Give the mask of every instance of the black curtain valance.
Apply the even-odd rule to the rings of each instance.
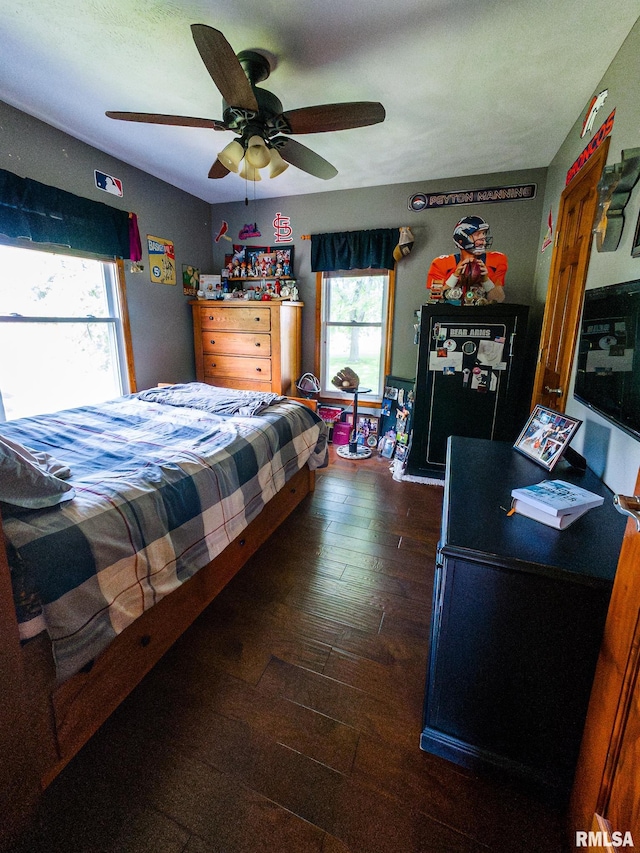
[[[26,178],[22,178],[5,170],[0,170],[0,232],[11,238],[25,238],[37,243],[53,244],[102,255],[137,260],[135,242],[137,224],[129,219],[135,215]]]
[[[311,271],[332,271],[358,269],[393,269],[395,263],[393,252],[399,241],[399,229],[380,229],[346,232],[340,232],[311,235]]]

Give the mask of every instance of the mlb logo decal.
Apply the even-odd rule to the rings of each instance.
[[[122,181],[114,177],[94,169],[95,182],[96,187],[111,194],[121,197],[123,196],[123,190]]]

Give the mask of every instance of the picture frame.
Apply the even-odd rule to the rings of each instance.
[[[514,449],[527,457],[548,471],[552,471],[568,448],[572,438],[582,423],[581,420],[536,404],[520,434],[513,445]]]
[[[378,444],[379,422],[378,417],[367,415],[358,415],[356,425],[356,435],[358,444],[371,448],[375,448]]]

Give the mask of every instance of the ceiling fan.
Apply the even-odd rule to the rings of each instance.
[[[247,50],[236,55],[228,41],[220,31],[203,24],[192,24],[191,29],[194,41],[206,68],[223,98],[223,120],[148,113],[106,111],[108,118],[129,121],[206,128],[222,131],[230,130],[239,135],[219,153],[208,174],[209,178],[223,178],[232,171],[249,180],[261,180],[260,169],[269,166],[269,176],[273,178],[282,173],[290,164],[316,177],[326,180],[336,176],[337,168],[306,146],[290,138],[291,134],[327,132],[360,127],[382,122],[385,117],[384,107],[379,102],[356,102],[319,105],[284,112],[280,100],[270,92],[256,85],[269,77],[271,68],[268,58],[260,52]]]

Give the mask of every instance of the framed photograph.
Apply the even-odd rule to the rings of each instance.
[[[550,472],[561,458],[582,421],[537,404],[514,445],[514,449],[526,456]]]
[[[375,448],[378,443],[378,426],[379,428],[378,418],[373,416],[359,416],[357,418],[356,431],[358,443],[370,448]]]

